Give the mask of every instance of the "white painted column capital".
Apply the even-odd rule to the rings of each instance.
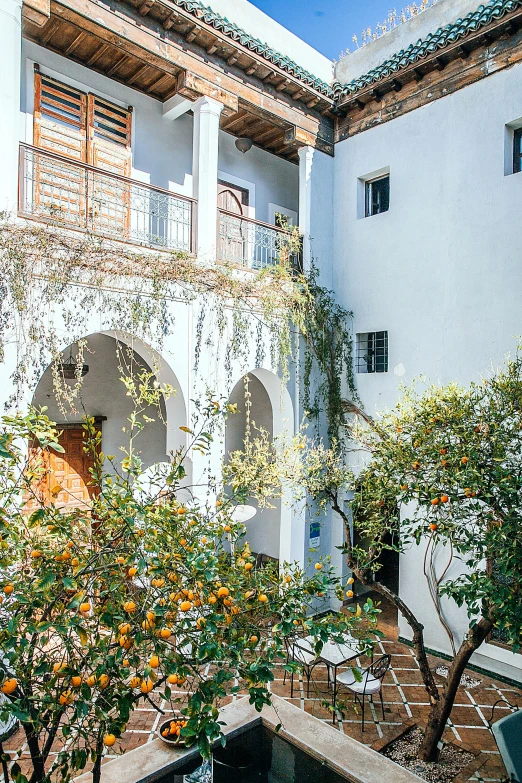
[[[199,259],[208,263],[212,263],[216,261],[217,213],[218,146],[219,134],[219,118],[224,105],[212,98],[204,96],[196,101],[193,105],[194,120],[193,131],[193,172],[194,196],[197,200],[197,254]]]
[[[305,271],[310,268],[312,258],[311,249],[311,236],[310,238],[311,224],[312,186],[312,172],[315,149],[309,146],[305,146],[298,149],[299,161],[299,227],[300,231],[303,236],[303,262]]]
[[[1,0],[0,5],[0,137],[2,144],[2,154],[0,158],[0,210],[16,211],[17,205],[18,173],[18,145],[20,137],[20,90],[21,68],[21,22],[22,0]]]

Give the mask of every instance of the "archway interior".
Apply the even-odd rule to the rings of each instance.
[[[271,501],[275,508],[260,508],[255,500],[251,498],[247,502],[258,509],[256,515],[245,523],[247,530],[246,537],[253,553],[270,558],[279,559],[281,501],[277,499]],[[260,380],[252,374],[248,374],[248,388],[251,395],[250,420],[252,438],[255,437],[256,427],[265,429],[272,439],[274,433],[273,410],[269,395]],[[237,404],[238,412],[227,419],[225,443],[225,456],[234,451],[243,449],[247,426],[247,419],[244,378],[234,386],[229,401]]]
[[[150,365],[130,347],[119,343],[112,337],[102,334],[92,334],[87,339],[87,346],[84,353],[84,361],[89,367],[88,373],[83,377],[80,391],[73,410],[64,415],[58,404],[53,386],[52,367],[46,369],[36,388],[32,402],[35,407],[46,406],[49,418],[70,433],[80,426],[84,415],[96,418],[102,431],[102,451],[106,454],[116,456],[116,465],[125,457],[122,448],[128,447],[129,417],[133,409],[133,404],[121,380],[121,366],[126,374],[131,371],[135,377],[142,370],[152,371]],[[152,405],[144,411],[153,421],[148,422],[134,443],[145,468],[167,459],[165,403],[161,400],[160,411]],[[76,360],[78,348],[76,343],[62,351],[63,361]],[[65,380],[67,384],[74,386],[75,380]]]

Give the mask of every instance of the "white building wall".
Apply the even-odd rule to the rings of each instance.
[[[522,174],[505,175],[506,124],[522,118],[522,66],[516,66],[482,80],[451,95],[337,144],[335,170],[334,288],[339,302],[354,311],[354,332],[389,330],[389,371],[385,374],[358,374],[358,390],[369,414],[394,405],[400,395],[400,386],[424,374],[430,382],[476,382],[515,348],[521,331],[520,302],[522,291],[521,253],[517,227],[522,205]],[[416,549],[403,556],[401,566],[401,590],[405,599],[426,623],[426,644],[448,652],[448,639],[434,618],[422,573],[421,553]],[[390,167],[390,210],[384,214],[363,218],[358,201],[364,190],[357,179]],[[494,659],[506,657],[497,647],[486,646],[475,662],[495,668]],[[511,664],[502,669],[520,675],[522,657],[509,653]],[[452,623],[463,628],[458,613],[452,613]],[[400,633],[410,635],[403,622]]]

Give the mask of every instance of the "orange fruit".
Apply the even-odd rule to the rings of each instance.
[[[220,587],[218,590],[218,597],[223,598],[228,596],[229,594],[229,589],[226,587]]]
[[[151,580],[152,587],[153,586],[159,588],[163,587],[165,583],[165,579],[158,577],[157,577]]]
[[[167,678],[168,683],[174,685],[178,683],[178,675],[176,674],[170,674]]]
[[[3,683],[0,689],[3,694],[9,695],[13,693],[16,689],[18,685],[16,678],[7,678]]]
[[[128,569],[128,574],[130,577],[134,577],[136,575],[138,571],[137,567],[133,566]]]
[[[224,531],[227,532],[231,532],[232,529],[230,525],[226,524],[224,527]]]
[[[62,706],[66,706],[70,705],[73,701],[73,697],[70,691],[64,691],[66,692],[62,692],[59,698],[59,702]]]
[[[349,598],[353,598],[354,594],[353,590],[349,590],[347,591],[346,592],[346,597]]]
[[[189,611],[192,607],[192,603],[190,601],[186,600],[182,602],[181,601],[180,607],[179,607],[181,611],[185,612]]]
[[[125,559],[123,556],[120,556],[116,557],[116,564],[121,565],[122,565],[125,563]]]
[[[171,630],[170,629],[165,627],[165,628],[160,629],[159,634],[161,639],[166,639],[170,638],[171,634]]]
[[[92,674],[87,678],[86,683],[88,686],[92,688],[93,687],[96,685],[96,676]]]
[[[141,683],[141,679],[139,676],[135,675],[130,679],[129,684],[132,689],[140,687]]]
[[[352,585],[350,584],[354,584],[355,580],[354,577],[350,577],[347,581],[347,584]]]
[[[42,552],[39,550],[35,550],[37,549],[31,551],[31,558],[36,559],[40,558],[42,556]]]
[[[105,688],[109,683],[109,677],[107,674],[103,673],[104,674],[101,674],[98,680],[99,686],[101,688]]]
[[[197,619],[196,623],[197,627],[201,630],[205,626],[206,622],[205,618],[201,617]]]
[[[319,571],[323,569],[321,568],[323,567],[321,563],[316,563],[315,566],[315,570]]]
[[[402,486],[401,484],[401,489],[402,491],[406,491],[408,489],[408,485],[407,484],[403,484]]]
[[[6,595],[7,595],[11,594],[14,590],[14,586],[12,584],[8,584],[4,586],[3,591]]]
[[[71,679],[71,683],[73,687],[78,687],[81,685],[82,681],[82,676],[80,675],[73,675]]]
[[[105,734],[103,741],[105,746],[110,747],[111,747],[115,744],[116,740],[116,738],[114,734],[110,733],[106,735]]]
[[[416,461],[412,463],[412,467],[416,470],[420,468],[420,463],[417,461]]]
[[[146,619],[142,622],[142,629],[145,630],[151,630],[154,626],[154,622]]]
[[[258,597],[258,599],[261,603],[265,603],[268,601],[268,597],[264,594],[260,594]]]
[[[449,497],[445,494],[441,496],[441,502],[444,503],[450,502],[449,501]]]
[[[250,638],[250,642],[253,644],[257,644],[257,643],[259,640],[258,636],[256,635],[252,635]]]
[[[70,559],[71,559],[71,555],[69,551],[67,550],[66,550],[61,554],[62,561],[66,561]]]
[[[53,665],[53,671],[56,675],[57,674],[61,673],[64,668],[66,667],[66,664],[63,660],[62,662],[58,662]]]
[[[144,680],[143,680],[140,687],[142,693],[147,694],[145,693],[149,693],[153,690],[154,686],[154,683],[152,679],[148,678]]]
[[[245,567],[244,565],[246,571],[252,570],[253,566],[254,565],[250,562],[245,563]]]
[[[146,619],[150,622],[154,624],[156,617],[155,613],[151,611],[148,611],[146,614]]]
[[[431,503],[433,506],[438,505],[439,501],[439,499],[440,498],[436,497],[431,500]]]
[[[127,659],[123,659],[122,663],[123,667],[129,667],[130,663],[131,662]]]
[[[149,661],[149,666],[152,668],[158,668],[160,663],[159,658],[157,655],[152,655]]]
[[[122,636],[119,641],[120,647],[123,649],[128,650],[132,647],[133,643],[133,639],[127,636]]]
[[[127,601],[123,606],[124,611],[128,613],[133,613],[136,609],[136,604],[132,601]]]
[[[78,558],[74,558],[71,560],[71,564],[73,567],[77,567],[79,564],[79,560]]]
[[[432,523],[429,525],[429,529],[433,532],[437,530],[438,526],[436,523]]]
[[[121,623],[119,626],[119,630],[122,635],[125,635],[131,632],[131,625],[128,623]]]
[[[465,457],[462,457],[461,462],[464,466],[465,465],[468,463],[469,459],[467,456],[463,456]]]
[[[84,613],[88,613],[89,612],[91,608],[91,604],[88,602],[84,602],[80,604],[80,612]]]
[[[217,597],[214,595],[210,595],[208,599],[208,603],[211,604],[215,604],[217,601]]]
[[[178,507],[177,513],[178,515],[182,515],[186,513],[186,509],[184,507],[180,507],[179,509]]]

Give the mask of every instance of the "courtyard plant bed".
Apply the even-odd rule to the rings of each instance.
[[[419,759],[419,750],[424,739],[424,729],[411,719],[400,726],[395,734],[373,744],[373,748],[381,752],[385,756],[429,783],[460,783],[468,780],[483,763],[481,756],[467,747],[462,743],[444,743],[437,761],[431,762],[426,762]]]

